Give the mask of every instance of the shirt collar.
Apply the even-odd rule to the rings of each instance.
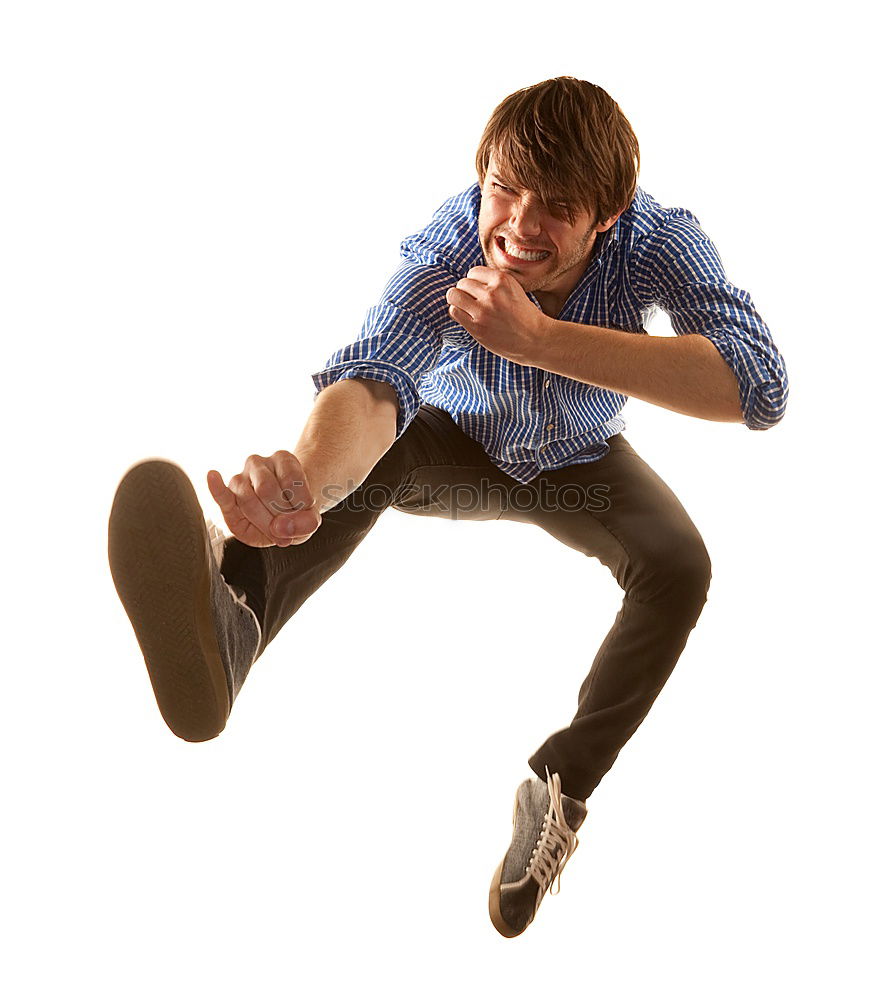
[[[621,217],[619,216],[612,228],[601,235],[602,237],[602,242],[597,255],[599,257],[604,255],[607,251],[610,248],[620,240],[622,225]]]
[[[619,219],[612,228],[603,233],[596,234],[596,252],[592,255],[591,264],[604,257],[618,240],[618,229],[620,221]]]
[[[610,231],[607,242],[612,243],[617,243],[620,239],[622,227],[622,219],[620,215],[619,217]]]

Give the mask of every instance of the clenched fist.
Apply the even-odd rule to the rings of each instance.
[[[232,477],[226,486],[218,470],[210,470],[207,475],[208,488],[221,510],[226,524],[234,537],[253,547],[284,546],[303,543],[311,537],[321,524],[321,517],[300,462],[292,452],[279,450],[269,457],[249,455],[242,472]]]
[[[548,318],[528,297],[522,286],[513,276],[495,268],[479,266],[470,269],[465,277],[445,293],[450,316],[491,352],[520,364],[527,365],[532,363],[533,354],[548,334]]]

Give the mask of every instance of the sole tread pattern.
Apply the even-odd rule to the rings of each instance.
[[[203,514],[190,480],[179,466],[157,458],[132,465],[120,482],[113,501],[108,525],[108,556],[115,587],[131,623],[144,658],[160,712],[172,733],[189,742],[201,742],[217,736],[224,729],[230,710],[229,690],[215,632],[211,602],[212,568],[208,536]]]

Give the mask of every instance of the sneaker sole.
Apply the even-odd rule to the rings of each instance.
[[[175,736],[190,742],[203,742],[216,737],[225,727],[231,707],[225,671],[215,633],[211,601],[211,564],[210,543],[201,508],[189,478],[179,466],[167,461],[152,459],[132,465],[120,482],[113,501],[108,525],[108,555],[113,582],[134,630],[162,717]]]
[[[489,893],[489,912],[492,923],[496,930],[506,938],[512,938],[518,936],[524,932],[526,928],[518,931],[510,927],[502,917],[500,908],[501,900],[501,881],[505,858],[503,857],[494,874]],[[520,799],[515,797],[515,802],[512,819],[512,825],[516,826],[516,819]]]

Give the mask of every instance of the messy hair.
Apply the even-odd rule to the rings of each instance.
[[[483,133],[476,155],[477,174],[483,187],[491,153],[502,175],[518,186],[533,191],[550,210],[572,223],[580,210],[592,213],[594,225],[628,208],[635,194],[640,163],[638,140],[617,103],[600,86],[568,76],[560,76],[519,90],[504,99],[495,109]]]

